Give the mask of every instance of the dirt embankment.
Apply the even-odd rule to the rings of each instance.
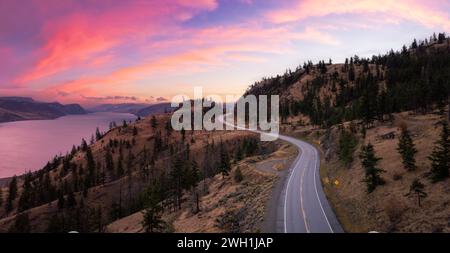
[[[333,127],[328,132],[324,130],[310,129],[295,130],[291,127],[288,128],[293,134],[309,140],[321,147],[323,154],[321,173],[326,194],[346,232],[367,232],[371,231],[390,232],[450,232],[450,187],[449,180],[437,183],[433,183],[427,178],[427,174],[430,170],[430,162],[428,158],[432,151],[441,131],[439,123],[444,117],[436,114],[421,115],[408,112],[393,115],[395,119],[391,122],[377,122],[373,128],[368,129],[364,138],[361,133],[357,133],[358,144],[353,155],[354,160],[350,167],[345,167],[337,158],[339,131],[338,127]],[[379,163],[379,167],[385,170],[382,176],[386,184],[377,188],[374,192],[368,194],[363,180],[364,173],[359,156],[361,144],[370,142],[374,146],[377,156],[383,159]],[[401,157],[397,150],[401,124],[406,124],[411,133],[414,142],[418,151],[416,155],[417,170],[408,173],[403,167]],[[404,196],[409,192],[411,182],[417,178],[425,185],[425,191],[428,195],[422,202],[422,207],[418,206],[416,198]],[[348,127],[348,123],[344,124]]]

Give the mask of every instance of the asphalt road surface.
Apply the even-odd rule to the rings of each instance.
[[[308,143],[292,137],[279,134],[278,138],[293,144],[299,149],[299,153],[290,168],[286,176],[282,177],[284,186],[275,200],[276,209],[274,211],[272,225],[269,232],[286,233],[343,233],[343,230],[324,194],[319,172],[320,166],[320,156],[318,151],[315,147]],[[262,134],[266,134],[259,131],[253,131]],[[224,122],[223,117],[218,120]],[[237,127],[238,129],[247,130],[243,128]]]
[[[319,173],[320,163],[320,157],[319,153],[315,147],[308,143],[289,136],[280,135],[279,138],[288,142],[294,145],[299,149],[299,153],[289,170],[284,183],[284,188],[278,201],[275,232],[286,233],[342,233],[343,230],[324,194]]]

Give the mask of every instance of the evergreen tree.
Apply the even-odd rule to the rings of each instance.
[[[60,210],[64,208],[65,206],[65,200],[64,195],[60,190],[60,193],[58,195],[58,200],[57,205],[59,210],[60,208]]]
[[[413,194],[416,195],[419,208],[420,206],[421,208],[421,199],[425,198],[427,197],[427,193],[424,190],[425,187],[423,183],[421,183],[419,179],[414,179],[411,185],[410,184],[410,189],[408,193],[404,196],[409,196]]]
[[[179,157],[177,157],[174,163],[173,169],[172,170],[170,174],[171,176],[171,180],[173,185],[173,189],[175,193],[176,202],[177,202],[178,209],[181,209],[181,203],[182,193],[183,189],[186,184],[186,175],[185,164],[183,159]]]
[[[96,167],[94,158],[92,152],[91,148],[87,147],[85,158],[87,163],[87,168],[88,174],[86,179],[87,181],[87,186],[88,188],[93,185],[93,184],[95,181],[95,175]]]
[[[186,131],[183,127],[181,130],[182,142],[185,142],[185,137]]]
[[[121,153],[120,153],[118,158],[117,165],[117,176],[120,177],[124,175],[125,171],[124,172],[123,161],[123,157]]]
[[[158,127],[158,122],[155,116],[156,115],[152,115],[150,122],[152,128],[155,129],[156,129],[157,125]]]
[[[443,123],[442,130],[439,141],[437,142],[435,147],[432,153],[429,157],[431,161],[431,166],[430,177],[434,183],[435,182],[440,181],[448,177],[449,177],[450,161],[450,130],[447,122],[445,120]]]
[[[22,188],[23,189],[20,197],[18,203],[18,211],[21,212],[28,209],[32,208],[34,205],[34,201],[33,196],[34,198],[32,186],[31,180],[32,182],[32,176],[31,172],[30,172],[26,174],[24,178],[24,182]]]
[[[64,220],[57,215],[59,214],[54,214],[50,219],[47,225],[46,233],[62,233],[66,232],[64,228]]]
[[[417,152],[417,150],[410,135],[410,133],[406,126],[402,126],[401,130],[401,134],[399,138],[398,146],[397,151],[401,154],[402,158],[402,162],[404,167],[407,171],[412,171],[416,169],[417,168],[415,159],[415,155]]]
[[[365,171],[365,179],[363,180],[367,186],[367,192],[370,193],[374,191],[376,187],[385,183],[385,182],[380,175],[381,173],[386,172],[376,166],[381,159],[381,158],[376,157],[373,145],[369,143],[368,145],[362,147],[362,150],[360,156],[361,162],[363,167]]]
[[[89,144],[92,145],[95,143],[95,138],[93,134],[92,133]]]
[[[162,209],[159,203],[160,201],[159,195],[156,189],[151,188],[147,190],[146,204],[145,202],[146,207],[143,213],[143,219],[142,224],[144,228],[147,233],[152,233],[157,232],[164,228],[164,222],[161,218],[161,213]]]
[[[11,200],[15,200],[17,196],[18,187],[17,186],[17,176],[16,178],[15,174],[10,182],[9,187],[9,197]]]
[[[191,163],[190,167],[189,176],[187,187],[189,188],[190,187],[193,189],[195,189],[200,179],[200,173],[199,168],[197,163],[194,158],[194,160]]]
[[[97,126],[95,135],[96,137],[95,136],[96,140],[97,141],[98,141],[102,138],[102,134],[101,134],[99,129]]]
[[[343,128],[342,130],[339,137],[339,148],[338,152],[339,158],[344,164],[347,167],[351,165],[353,161],[353,154],[356,147],[357,142],[356,138],[352,132],[347,131]]]
[[[110,149],[107,149],[105,156],[105,161],[106,167],[109,171],[113,171],[114,169],[114,162]]]
[[[11,233],[30,233],[31,231],[30,222],[28,213],[26,213],[24,212],[17,215],[15,219],[14,224],[10,227],[8,232]]]
[[[82,141],[81,146],[82,151],[85,152],[87,150],[88,146],[88,145],[85,139],[83,137]]]
[[[169,136],[170,137],[172,133],[173,129],[171,123],[171,121],[169,120],[167,120],[165,126],[167,136]]]
[[[67,198],[67,206],[68,208],[72,208],[76,206],[77,203],[76,200],[75,196],[73,191],[70,191]]]
[[[223,143],[224,142],[221,142],[220,155],[220,168],[219,168],[222,175],[223,176],[228,176],[231,168],[230,160],[229,156],[228,151],[225,147]]]
[[[236,162],[241,161],[243,158],[243,153],[241,145],[239,145],[236,150],[235,159]]]
[[[17,195],[17,177],[14,175],[9,185],[9,188],[7,201],[5,207],[6,212],[8,213],[13,210],[13,201],[16,199]]]

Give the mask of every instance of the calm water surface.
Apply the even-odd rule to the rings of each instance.
[[[63,154],[71,150],[73,144],[80,145],[82,137],[88,141],[98,126],[101,131],[105,131],[109,129],[109,123],[114,121],[120,124],[124,120],[133,120],[137,117],[131,114],[115,113],[93,113],[84,115],[72,115],[63,117],[53,120],[40,120],[0,123],[0,178],[13,176],[14,174],[19,175],[29,170],[33,171],[41,168],[56,155]]]

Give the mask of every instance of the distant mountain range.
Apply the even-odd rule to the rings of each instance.
[[[148,104],[130,103],[125,103],[123,104],[103,104],[90,108],[89,107],[89,111],[96,112],[108,112],[125,113],[129,113],[134,114],[138,116],[144,117],[155,114],[165,113],[172,112],[175,108],[171,108],[171,103]]]
[[[135,114],[140,110],[149,106],[150,106],[150,104],[140,103],[124,103],[122,104],[101,104],[94,107],[88,108],[89,111],[94,112],[109,112],[124,113],[128,113]]]
[[[168,113],[174,111],[176,108],[171,107],[171,103],[159,103],[161,104],[156,104],[143,108],[137,112],[135,113],[138,117],[139,116],[143,117],[155,114],[166,113]]]
[[[72,104],[64,105],[56,102],[50,103],[35,101],[34,99],[27,97],[0,97],[0,122],[4,122],[28,120],[54,119],[62,116],[74,114],[86,114],[86,112],[80,105],[76,104]]]

